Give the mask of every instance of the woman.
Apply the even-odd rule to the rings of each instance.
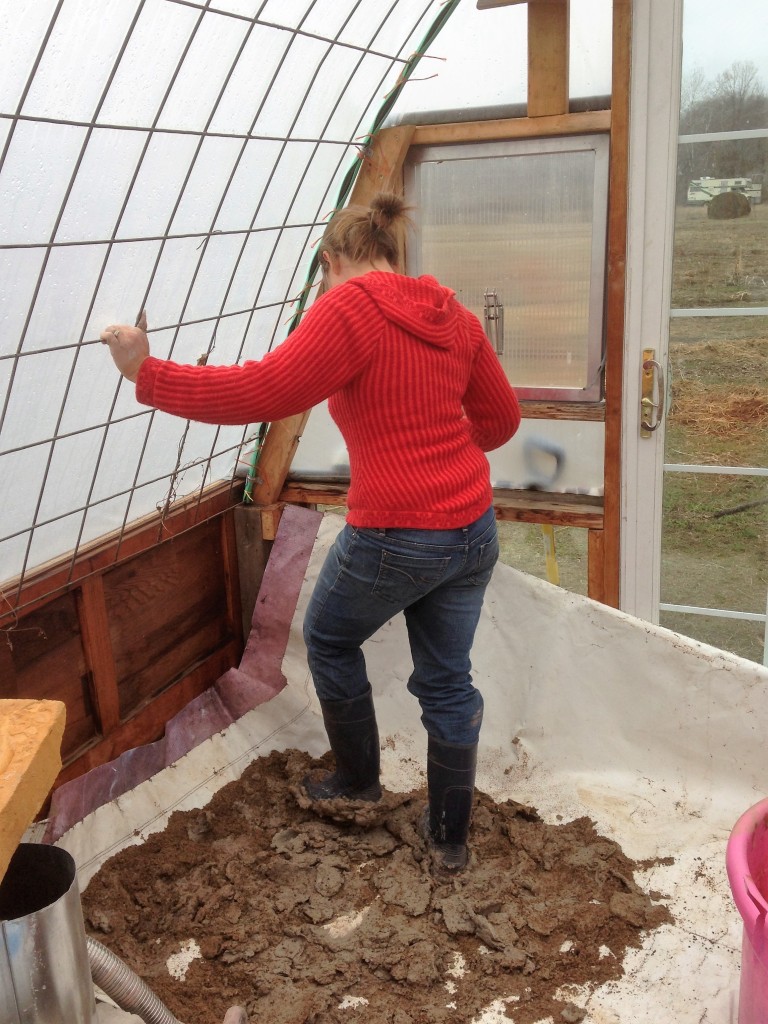
[[[360,645],[398,612],[404,611],[414,667],[407,688],[419,701],[428,739],[428,808],[422,825],[436,872],[453,873],[465,867],[483,701],[470,676],[470,653],[486,588],[499,552],[486,451],[502,446],[515,432],[521,419],[517,399],[477,318],[454,299],[454,293],[429,276],[413,279],[399,274],[398,242],[408,218],[401,198],[381,193],[368,208],[350,207],[336,213],[324,232],[319,248],[325,289],[287,340],[261,360],[237,366],[184,366],[150,356],[146,335],[139,327],[114,326],[101,333],[121,373],[136,384],[136,399],[163,411],[203,422],[233,424],[279,420],[329,399],[329,409],[346,442],[351,462],[347,520],[319,575],[303,624],[308,659],[335,762],[335,771],[309,775],[303,784],[310,800],[379,800],[379,741],[371,690]]]

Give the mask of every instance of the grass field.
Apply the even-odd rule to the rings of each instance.
[[[668,370],[671,392],[671,405],[665,433],[665,462],[730,467],[768,467],[768,317],[750,317],[672,319]],[[665,473],[661,592],[662,602],[765,614],[768,585],[768,479],[755,475]],[[672,308],[719,306],[729,308],[768,305],[768,204],[754,207],[750,216],[732,221],[709,220],[704,208],[678,207],[675,233]],[[663,612],[662,624],[753,660],[763,659],[764,624],[731,618]]]

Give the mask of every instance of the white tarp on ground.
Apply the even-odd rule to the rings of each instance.
[[[652,932],[641,949],[628,952],[624,978],[589,995],[587,1024],[731,1024],[735,1019],[742,926],[730,895],[725,868],[725,848],[730,829],[742,812],[765,795],[764,738],[768,724],[768,670],[633,618],[500,565],[489,589],[473,656],[474,676],[487,701],[477,785],[498,800],[512,798],[535,806],[550,823],[587,815],[633,859],[673,858],[673,863],[652,867],[639,880],[646,889],[667,894],[676,924]],[[301,630],[303,612],[320,565],[342,520],[330,514],[322,522],[294,619],[283,669],[289,683],[280,694],[142,785],[89,815],[60,840],[79,864],[81,889],[109,855],[162,827],[172,811],[205,805],[215,790],[240,774],[252,759],[273,749],[297,747],[319,755],[327,746],[306,665]],[[423,785],[426,742],[415,700],[404,690],[410,667],[402,620],[394,620],[366,645],[366,656],[376,698],[383,750],[384,783],[393,790]]]

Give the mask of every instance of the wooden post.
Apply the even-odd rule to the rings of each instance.
[[[402,167],[416,129],[414,125],[403,125],[381,130],[376,134],[370,143],[350,197],[350,204],[367,205],[375,194],[380,191],[402,192]]]
[[[587,531],[588,540],[587,551],[587,596],[596,601],[605,602],[604,546],[605,534],[604,529],[591,529]]]
[[[244,638],[249,636],[254,608],[279,519],[263,514],[277,509],[277,500],[284,485],[293,458],[309,415],[309,411],[270,424],[257,465],[251,503],[241,505],[235,509],[235,525],[240,586],[240,601]]]
[[[106,607],[102,575],[94,575],[84,580],[77,596],[79,618],[85,657],[90,672],[92,696],[102,735],[107,736],[119,726],[121,719],[117,675],[109,628],[109,620]]]
[[[256,467],[256,479],[252,492],[252,506],[264,506],[273,504],[278,498],[284,484],[291,462],[299,443],[305,425],[309,417],[309,411],[307,411],[270,424]]]
[[[241,505],[234,509],[234,516],[240,588],[240,601],[243,635],[246,639],[250,633],[252,616],[261,583],[273,542],[264,536],[260,507]]]
[[[528,9],[528,117],[534,117],[567,113],[569,109],[569,0],[529,0]]]
[[[237,546],[237,532],[235,522],[235,514],[231,516],[225,515],[220,518],[221,540],[227,604],[227,618],[229,626],[237,640],[238,645],[242,650],[247,634],[244,629],[239,572],[239,562]]]
[[[603,602],[619,608],[620,590],[621,500],[622,482],[622,422],[628,185],[628,158],[632,0],[613,0],[613,59],[612,82],[611,155],[610,163],[605,317],[606,329],[605,400],[604,525],[603,557],[604,567]]]

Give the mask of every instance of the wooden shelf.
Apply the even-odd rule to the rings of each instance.
[[[494,494],[494,505],[498,519],[558,526],[570,526],[594,530],[603,529],[603,498],[589,495],[555,493],[544,491],[495,489]],[[305,505],[346,505],[348,483],[297,479],[287,481],[280,495],[280,501]]]

